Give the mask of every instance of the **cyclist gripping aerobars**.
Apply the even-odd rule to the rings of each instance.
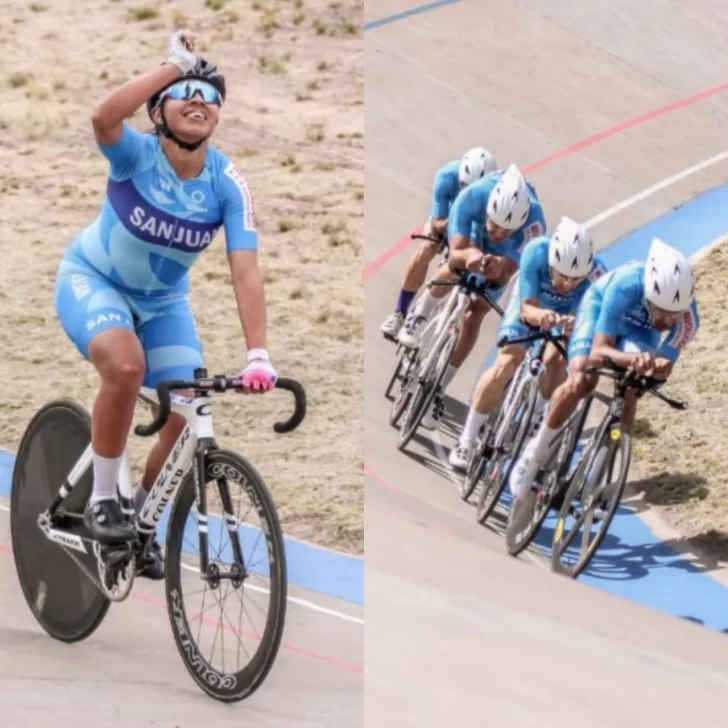
[[[569,346],[569,377],[554,391],[540,429],[524,449],[512,472],[509,485],[512,493],[517,498],[527,491],[550,454],[550,446],[561,427],[583,398],[594,390],[599,375],[584,373],[587,366],[601,366],[607,357],[618,365],[658,380],[667,380],[682,351],[694,337],[700,325],[697,304],[694,298],[694,279],[691,267],[684,255],[655,237],[652,242],[646,261],[625,264],[608,273],[591,286],[580,303]],[[629,390],[622,421],[628,432],[634,423],[637,401],[637,390]],[[607,451],[604,447],[597,455],[592,472],[598,473]]]
[[[495,172],[472,184],[461,192],[453,205],[448,225],[450,251],[448,261],[434,277],[438,280],[452,279],[454,269],[471,271],[478,283],[488,282],[487,292],[496,300],[501,297],[512,275],[518,268],[523,245],[531,239],[544,234],[546,229],[545,217],[534,188],[527,182],[516,165],[512,164],[504,171]],[[444,392],[476,343],[483,318],[490,308],[483,299],[470,302],[452,358],[431,408],[422,420],[424,429],[436,429],[439,425],[444,405]],[[418,345],[419,337],[440,298],[448,294],[448,288],[435,286],[423,292],[418,304],[407,320],[399,336],[399,342],[412,349]]]
[[[556,336],[561,328],[566,336],[570,333],[577,307],[592,282],[602,276],[607,269],[602,260],[595,256],[592,239],[584,226],[567,217],[562,217],[551,238],[542,236],[529,242],[522,253],[517,282],[501,323],[497,338],[512,340],[527,336],[530,332],[524,322],[530,326],[549,330]],[[503,392],[525,358],[526,344],[514,343],[501,347],[493,366],[484,372],[476,386],[468,416],[460,438],[448,457],[450,464],[457,469],[467,469],[475,440],[488,415],[498,404]],[[539,391],[533,418],[533,432],[538,428],[545,407],[554,390],[566,377],[566,361],[553,345],[549,343],[544,354],[545,369],[539,381]]]
[[[460,160],[451,161],[439,169],[434,179],[430,215],[423,229],[423,234],[438,238],[440,243],[424,240],[407,265],[403,279],[402,287],[397,300],[395,311],[389,314],[380,327],[386,338],[396,339],[412,301],[425,280],[429,265],[443,245],[447,245],[447,224],[452,204],[461,190],[484,176],[497,170],[496,160],[490,152],[481,147],[474,147],[466,152]]]
[[[195,36],[185,29],[174,34],[169,41],[169,59],[158,68],[133,78],[109,94],[95,109],[91,118],[97,145],[110,164],[106,199],[98,217],[75,237],[63,255],[56,281],[56,313],[67,335],[98,372],[101,382],[92,413],[93,487],[85,513],[87,527],[100,543],[116,543],[131,539],[136,532],[118,502],[117,483],[140,386],[152,387],[165,379],[192,379],[194,370],[203,366],[202,348],[189,301],[188,270],[223,225],[237,307],[247,347],[247,364],[241,373],[245,393],[270,391],[277,380],[266,349],[266,310],[262,276],[257,263],[258,244],[252,196],[244,177],[224,154],[208,144],[217,125],[226,94],[225,79],[212,64],[195,55]],[[149,455],[141,484],[135,492],[135,510],[141,512],[146,496],[185,423],[181,416],[172,414]],[[139,574],[155,579],[164,578],[163,557],[154,536],[147,543]],[[145,102],[156,132],[140,134],[124,121]]]

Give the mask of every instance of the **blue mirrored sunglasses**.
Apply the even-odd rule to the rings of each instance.
[[[160,100],[167,97],[177,100],[190,100],[199,92],[206,103],[211,104],[222,105],[222,97],[218,90],[210,84],[203,81],[195,80],[184,81],[184,80],[176,83],[165,90],[160,96]]]

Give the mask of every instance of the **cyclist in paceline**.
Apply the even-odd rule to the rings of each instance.
[[[276,376],[266,349],[266,310],[262,276],[257,263],[258,238],[254,225],[253,199],[244,177],[224,154],[209,145],[209,138],[217,126],[226,94],[225,78],[209,63],[195,55],[195,36],[185,29],[170,37],[168,60],[158,68],[131,79],[102,100],[92,114],[92,124],[98,147],[110,164],[106,199],[98,217],[77,235],[64,254],[56,281],[56,312],[62,326],[82,355],[92,363],[102,380],[92,411],[93,489],[85,513],[86,524],[95,538],[102,543],[123,542],[133,537],[135,530],[122,511],[117,494],[117,480],[140,386],[152,387],[164,379],[192,379],[194,369],[203,366],[202,348],[188,297],[188,270],[223,226],[232,281],[247,349],[247,366],[241,371],[245,392],[266,392],[275,386]],[[173,413],[149,454],[142,481],[134,496],[137,513],[186,421]],[[139,573],[155,580],[164,577],[163,557],[154,536],[147,542]],[[156,132],[140,134],[124,121],[145,103]]]
[[[487,280],[489,294],[497,301],[502,295],[512,275],[518,269],[522,248],[530,239],[545,234],[546,220],[535,190],[526,180],[516,165],[512,164],[504,171],[497,171],[470,185],[459,194],[453,205],[448,225],[450,251],[448,261],[436,275],[436,280],[454,279],[453,270],[466,270],[475,274],[476,281],[482,284]],[[422,428],[438,429],[444,408],[444,392],[477,341],[481,325],[489,307],[483,299],[471,301],[464,318],[460,335],[447,370],[431,407],[422,420]],[[426,290],[399,335],[399,341],[406,347],[413,348],[417,346],[421,335],[439,299],[448,294],[450,290],[441,286]]]
[[[395,311],[390,314],[381,325],[381,329],[386,338],[395,339],[403,325],[411,303],[426,278],[429,265],[443,245],[447,245],[447,227],[451,206],[460,191],[487,174],[494,172],[497,168],[496,160],[490,152],[481,147],[474,147],[466,152],[460,160],[451,161],[439,169],[434,178],[430,216],[423,228],[423,234],[438,238],[439,242],[423,241],[408,263],[404,274],[402,287],[397,300]]]
[[[562,328],[568,336],[574,321],[574,314],[582,298],[592,282],[603,275],[607,270],[602,260],[594,255],[593,241],[585,227],[567,217],[563,217],[551,237],[542,236],[529,242],[522,253],[517,282],[501,323],[497,338],[516,339],[527,336],[529,331],[524,323],[550,331],[556,336]],[[449,462],[455,469],[465,470],[468,466],[474,442],[487,416],[500,401],[502,393],[525,358],[527,345],[516,343],[501,347],[493,366],[484,372],[477,384],[464,428],[457,444],[450,453]],[[544,409],[555,388],[566,379],[566,362],[553,345],[548,343],[544,357],[545,369],[539,381],[538,397],[533,417],[534,433],[540,424]]]
[[[682,253],[658,239],[654,239],[645,262],[638,261],[621,266],[608,273],[590,287],[580,304],[569,345],[569,375],[566,381],[554,391],[540,429],[524,449],[512,472],[509,483],[511,491],[517,499],[526,492],[551,453],[551,447],[561,427],[583,398],[595,389],[599,376],[583,373],[586,366],[601,366],[605,358],[610,358],[618,365],[660,380],[667,380],[681,352],[694,337],[699,327],[699,317],[694,294],[694,278],[690,264]],[[622,421],[626,431],[632,427],[636,412],[637,390],[629,390]],[[603,448],[598,454],[591,472],[598,473],[607,451]]]

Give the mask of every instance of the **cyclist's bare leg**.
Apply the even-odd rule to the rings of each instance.
[[[496,407],[500,405],[505,387],[522,362],[525,356],[525,348],[518,344],[511,344],[500,349],[494,365],[484,372],[477,384],[459,442],[459,446],[469,446],[477,437],[479,432],[489,413]],[[461,455],[455,454],[451,460],[451,464],[456,464]]]
[[[596,386],[598,379],[596,375],[583,373],[587,366],[599,366],[599,360],[584,356],[576,358],[569,363],[571,371],[564,382],[558,386],[551,397],[545,421],[548,428],[554,430],[560,428],[566,421],[583,398],[592,392]]]
[[[148,455],[141,483],[142,488],[148,493],[151,489],[176,441],[186,424],[185,418],[176,413],[172,413],[163,428],[159,431],[158,438]],[[158,407],[153,407],[153,417],[157,417]]]
[[[452,366],[456,368],[460,367],[472,350],[478,338],[483,319],[490,309],[489,304],[482,300],[472,300],[469,305],[464,317],[458,340],[454,350],[451,362]]]
[[[132,535],[134,530],[124,522],[117,499],[117,483],[129,431],[133,417],[136,399],[144,376],[145,362],[141,345],[134,332],[121,328],[112,328],[99,333],[90,342],[88,352],[89,359],[99,374],[101,383],[92,411],[93,488],[87,512],[87,523],[96,537],[102,540],[121,540]]]
[[[472,407],[478,414],[487,414],[500,403],[503,391],[509,381],[523,361],[525,354],[525,348],[518,344],[511,344],[500,349],[495,362],[481,377],[476,386],[472,401]]]
[[[549,343],[544,354],[544,370],[539,381],[539,389],[541,396],[544,400],[549,400],[557,388],[567,381],[568,375],[566,362],[564,358],[553,344]]]
[[[421,244],[416,252],[409,261],[405,270],[403,281],[402,291],[414,294],[418,291],[425,281],[429,266],[441,248],[441,244],[426,240],[421,242]],[[423,235],[435,235],[435,226],[430,219],[423,228]]]

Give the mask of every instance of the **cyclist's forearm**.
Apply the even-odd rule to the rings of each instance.
[[[448,258],[447,262],[451,270],[458,269],[465,269],[470,250],[469,245],[467,248],[455,250],[451,249]]]
[[[181,76],[181,71],[176,65],[167,63],[160,67],[131,79],[107,95],[95,108],[92,115],[92,121],[95,131],[102,133],[118,127],[155,93],[165,86]]]
[[[530,325],[536,327],[540,326],[541,320],[545,312],[545,309],[533,304],[524,301],[521,303],[520,314],[521,319]]]
[[[592,352],[592,356],[596,357],[603,360],[609,358],[618,366],[626,368],[630,366],[635,355],[623,352],[606,344],[593,346]]]
[[[233,271],[233,286],[242,328],[248,350],[256,348],[266,348],[266,335],[267,321],[265,295],[262,274],[259,267],[255,265],[242,268]]]

